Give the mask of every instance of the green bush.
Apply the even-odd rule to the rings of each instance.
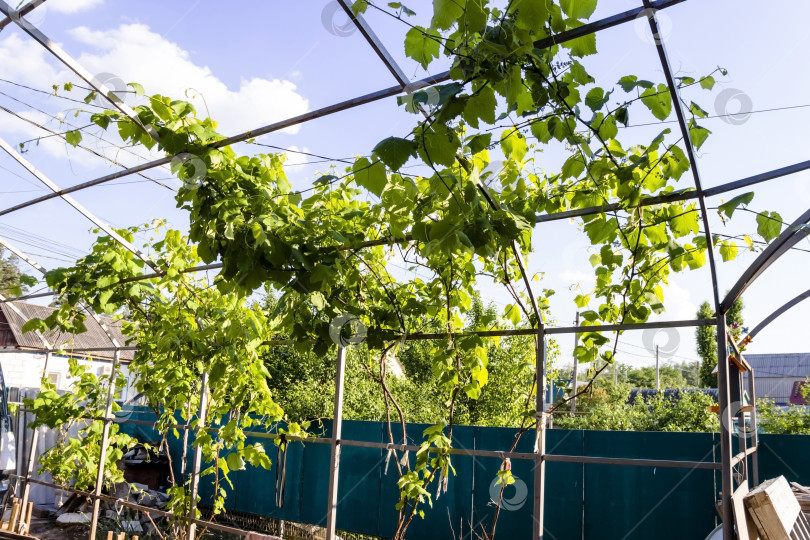
[[[758,427],[763,433],[784,434],[810,434],[810,407],[791,404],[784,408],[776,405],[773,401],[763,399],[757,401],[758,423]]]
[[[714,403],[711,397],[699,392],[682,392],[678,399],[669,399],[660,394],[644,400],[638,398],[634,404],[627,403],[628,390],[597,388],[587,398],[579,400],[578,407],[581,414],[565,414],[555,415],[554,427],[564,429],[580,429],[630,431],[714,432],[719,430],[719,422],[716,414],[708,410]]]

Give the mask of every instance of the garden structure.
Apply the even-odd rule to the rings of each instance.
[[[432,30],[455,31],[452,70],[410,82],[362,16],[369,2],[339,0],[339,4],[396,81],[395,85],[229,137],[218,136],[210,124],[196,123],[193,130],[181,127],[185,112],[168,99],[152,98],[151,109],[131,107],[25,18],[45,1],[33,0],[19,10],[0,0],[0,28],[14,24],[90,86],[92,93],[108,99],[108,111],[93,116],[93,122],[104,129],[111,123],[117,123],[123,139],[152,148],[156,144],[166,152],[166,156],[63,189],[42,173],[9,143],[0,139],[0,147],[53,193],[0,210],[0,217],[61,197],[100,230],[103,237],[95,249],[94,272],[103,266],[104,253],[115,253],[123,262],[113,285],[109,279],[95,293],[84,288],[91,279],[72,268],[48,279],[49,292],[0,299],[16,316],[25,317],[12,302],[28,298],[56,296],[62,300],[62,320],[33,321],[29,329],[36,334],[43,351],[50,355],[58,350],[46,337],[51,328],[71,329],[72,320],[80,313],[93,317],[111,338],[108,346],[72,350],[84,354],[113,351],[115,367],[124,352],[139,350],[145,354],[162,354],[160,347],[144,352],[145,342],[138,334],[138,345],[125,343],[105,327],[100,314],[127,305],[122,290],[109,287],[148,283],[169,287],[171,300],[189,297],[177,277],[205,270],[221,270],[227,291],[254,289],[263,282],[271,282],[290,295],[290,301],[305,297],[315,304],[307,308],[325,316],[301,323],[294,313],[285,320],[288,335],[268,346],[311,340],[329,333],[337,347],[328,342],[315,352],[335,355],[337,373],[332,430],[329,438],[313,438],[295,430],[260,435],[287,444],[293,441],[327,445],[330,450],[329,480],[326,523],[327,539],[335,538],[342,448],[353,447],[375,448],[391,452],[400,460],[408,461],[408,452],[416,454],[417,465],[408,464],[399,482],[402,493],[397,535],[404,535],[408,524],[428,495],[425,488],[433,482],[441,483],[450,473],[450,456],[471,456],[531,462],[534,479],[532,494],[533,539],[544,538],[544,509],[549,488],[546,482],[546,463],[558,462],[670,468],[719,470],[722,478],[720,507],[724,540],[735,539],[734,497],[738,490],[746,491],[759,482],[756,412],[752,407],[739,406],[746,391],[753,403],[757,393],[750,375],[747,388],[742,388],[742,373],[753,371],[742,354],[748,339],[727,326],[725,316],[733,304],[777,260],[810,234],[810,209],[784,228],[762,234],[767,245],[728,292],[723,295],[717,280],[718,252],[725,259],[731,246],[712,235],[708,215],[707,198],[732,193],[777,178],[810,169],[810,161],[760,173],[705,190],[695,154],[708,134],[696,122],[705,111],[681,98],[684,88],[696,84],[711,87],[706,76],[698,81],[676,77],[664,41],[659,34],[659,13],[686,0],[645,0],[637,7],[600,20],[588,21],[596,1],[548,3],[548,7],[535,8],[530,0],[517,1],[500,11],[469,7],[457,9],[452,2],[435,2],[434,29],[415,28],[408,32],[406,51],[410,40],[410,55],[426,65],[439,54],[439,45],[428,35]],[[579,333],[583,338],[582,357],[600,353],[608,365],[613,355],[597,352],[609,341],[601,334],[636,331],[652,328],[685,328],[711,325],[717,328],[719,409],[721,461],[686,461],[564,455],[548,452],[547,436],[550,412],[542,391],[528,392],[533,398],[534,413],[519,431],[534,437],[533,452],[523,452],[501,448],[469,449],[452,447],[452,404],[450,411],[450,435],[445,437],[444,425],[427,432],[427,442],[420,446],[397,442],[392,435],[390,442],[380,443],[343,438],[342,415],[346,350],[361,341],[356,332],[368,330],[369,346],[382,351],[382,356],[409,341],[451,341],[455,352],[448,354],[445,372],[453,397],[461,390],[473,396],[487,383],[478,377],[482,369],[476,362],[476,342],[506,336],[531,336],[535,344],[533,389],[547,388],[546,337]],[[259,165],[233,156],[229,146],[313,120],[398,95],[425,120],[414,132],[413,141],[392,137],[378,144],[371,160],[362,158],[353,164],[351,173],[357,185],[384,202],[369,209],[372,221],[362,222],[366,217],[353,217],[343,229],[333,231],[328,252],[318,254],[305,238],[294,250],[272,247],[276,237],[284,237],[279,225],[251,217],[236,219],[242,210],[231,208],[217,217],[209,208],[222,202],[223,192],[243,190],[247,196],[235,204],[259,215],[250,201],[263,197],[272,200],[290,197],[289,191],[249,187],[260,178],[269,185],[279,185],[281,163],[265,155]],[[673,113],[678,126],[677,141],[664,150],[662,137],[635,154],[622,148],[616,140],[616,123],[626,123],[629,106],[610,110],[604,108],[609,97],[603,91],[589,92],[584,101],[592,110],[596,120],[582,121],[579,99],[561,93],[593,81],[576,60],[590,49],[590,37],[604,30],[641,20],[645,19],[653,35],[664,79],[660,85],[624,78],[626,89],[642,91],[642,101],[657,117],[664,118]],[[524,260],[532,230],[549,222],[583,217],[586,231],[593,242],[604,246],[600,253],[605,287],[615,287],[604,296],[624,295],[624,300],[605,310],[594,311],[581,327],[546,327],[546,299],[534,292]],[[463,142],[446,124],[463,113],[467,125],[478,126],[478,120],[486,121],[486,112],[478,118],[466,108],[479,96],[489,95],[495,108],[495,94],[486,87],[491,83],[499,97],[526,117],[549,105],[554,111],[526,126],[541,143],[555,138],[568,144],[576,159],[566,163],[570,178],[582,177],[585,186],[591,178],[590,192],[573,202],[563,194],[547,191],[543,203],[529,209],[520,202],[527,190],[513,162],[521,162],[525,154],[525,138],[517,127],[499,142],[507,159],[501,169],[487,171],[495,176],[515,174],[498,190],[485,182],[486,162],[481,162],[480,153],[492,145],[490,138],[479,134]],[[334,311],[317,305],[325,295],[301,289],[301,282],[291,285],[290,274],[317,266],[314,260],[336,261],[362,250],[378,250],[419,244],[420,254],[447,284],[439,296],[446,295],[447,302],[439,312],[446,330],[408,330],[404,321],[411,308],[407,294],[375,273],[381,269],[372,262],[358,260],[354,266],[366,265],[365,275],[373,275],[377,284],[368,285],[358,271],[345,279],[339,264],[320,277],[323,281],[347,279],[367,296],[374,298],[374,314],[361,315],[353,304]],[[183,252],[183,238],[168,238],[150,254],[134,246],[129,232],[115,230],[72,198],[73,193],[168,164],[188,184],[179,193],[178,202],[192,214],[192,234],[202,261]],[[201,527],[244,535],[244,531],[198,518],[197,507],[200,474],[212,458],[225,461],[204,446],[215,444],[210,433],[218,434],[227,449],[238,448],[237,458],[227,460],[229,466],[264,466],[268,458],[256,450],[245,450],[244,437],[256,432],[240,430],[260,424],[246,419],[251,415],[270,416],[272,407],[240,410],[223,424],[213,419],[238,408],[231,403],[212,411],[210,403],[228,401],[216,384],[224,378],[231,384],[249,384],[225,374],[227,367],[215,362],[199,372],[198,380],[186,381],[182,391],[196,410],[195,422],[189,413],[177,424],[172,410],[179,408],[178,403],[165,402],[171,419],[164,417],[162,427],[195,433],[200,444],[195,444],[188,471],[189,479],[172,511],[184,521],[184,535],[193,540]],[[662,300],[655,292],[659,282],[647,275],[641,283],[643,257],[653,257],[658,251],[670,258],[704,256],[711,275],[715,319],[651,322],[646,319]],[[525,306],[516,299],[515,311],[523,311],[525,325],[501,329],[463,331],[452,323],[452,312],[465,304],[450,293],[460,275],[452,266],[456,263],[474,265],[456,254],[466,250],[482,258],[475,261],[513,290],[517,283],[524,287]],[[413,216],[407,202],[389,195],[395,190],[416,205],[398,171],[408,159],[422,159],[435,171],[432,187],[450,184],[440,205],[460,204],[456,196],[476,209],[470,211],[473,217],[462,225],[451,225],[441,232],[432,207],[426,213],[433,222],[426,225]],[[91,538],[95,536],[100,501],[110,499],[102,492],[110,474],[111,435],[118,434],[116,423],[137,423],[131,419],[117,419],[114,415],[117,380],[112,375],[103,395],[83,396],[104,404],[103,417],[93,419],[99,424],[98,453],[92,458],[97,467],[86,495],[94,500]],[[688,245],[678,245],[678,220],[687,203],[697,203],[691,211],[697,215],[694,232],[699,239]],[[345,178],[332,176],[321,181],[319,194],[324,198],[303,209],[299,219],[307,220],[307,211],[320,212],[319,219],[329,220],[327,206],[341,204],[325,196],[327,187]],[[538,66],[547,50],[552,57],[565,48],[573,60],[564,85],[554,78],[563,76],[547,66]],[[212,349],[221,345],[222,334],[216,334],[202,318],[191,315],[188,322],[206,336]],[[651,188],[632,174],[634,169],[661,171],[662,183]],[[44,275],[47,271],[21,249],[0,238],[0,244]],[[35,467],[33,451],[21,484],[22,507],[26,506],[31,482],[28,477]],[[805,292],[769,316],[751,332],[756,332],[809,295]],[[683,174],[692,181],[688,189],[663,189],[669,180]],[[731,200],[724,210],[729,219],[737,207],[751,201],[746,193]],[[597,176],[603,174],[614,182],[606,192],[614,198],[599,197]],[[223,430],[233,422],[243,422],[232,441]],[[224,301],[218,307],[224,314],[245,314]],[[248,366],[240,377],[261,377],[261,369]],[[641,229],[650,230],[664,222],[658,242]],[[248,386],[236,386],[235,392],[245,392],[254,398],[261,391]],[[516,90],[507,83],[511,77],[518,86],[523,78],[530,90]],[[485,217],[493,228],[476,230],[472,225]],[[386,230],[373,238],[362,228],[367,225]],[[611,284],[611,273],[628,271],[617,284]],[[443,244],[449,234],[467,247]],[[701,266],[703,260],[689,259],[680,268]],[[267,242],[263,252],[244,247]],[[37,411],[44,415],[49,404],[39,402]],[[384,302],[400,305],[398,309],[381,309]],[[375,318],[390,325],[383,329],[373,324]],[[464,373],[468,384],[462,388],[457,381]],[[210,298],[196,289],[191,296],[200,294],[202,303]],[[145,288],[129,295],[152,294]],[[309,272],[309,286],[319,287]],[[751,430],[733,428],[749,422]],[[526,214],[535,215],[533,224],[526,221]],[[405,207],[403,214],[393,211],[399,205]],[[586,131],[587,137],[575,133],[577,128]],[[226,223],[241,220],[234,229]],[[633,305],[628,294],[640,298]],[[289,211],[295,212],[301,195]],[[450,274],[442,274],[444,267],[451,267]],[[341,311],[348,313],[345,317],[332,315]],[[463,225],[465,235],[455,235]],[[620,250],[628,253],[624,264]],[[420,317],[429,313],[413,309]],[[209,170],[200,176],[199,166]],[[244,270],[255,263],[251,274]],[[98,273],[92,278],[98,280],[104,274]],[[503,487],[510,482],[506,473]],[[168,318],[171,314],[168,310],[161,315]],[[150,508],[142,508],[149,512],[160,512]],[[644,264],[654,265],[652,258]],[[520,61],[511,62],[520,54]],[[398,3],[393,9],[403,9]],[[137,509],[137,504],[125,503]]]

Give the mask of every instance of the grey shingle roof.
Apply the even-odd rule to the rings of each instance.
[[[12,333],[17,346],[26,349],[42,349],[43,345],[34,332],[22,333],[22,327],[26,321],[35,318],[44,318],[51,314],[55,309],[50,307],[22,302],[13,302],[14,306],[21,312],[25,319],[21,318],[7,303],[0,304],[0,310],[8,324],[8,329]],[[93,317],[88,316],[85,321],[87,332],[80,334],[66,334],[56,330],[51,330],[44,334],[45,339],[56,348],[63,347],[66,352],[70,352],[72,348],[108,348],[113,346],[104,330]],[[121,345],[126,345],[127,337],[121,333],[121,321],[117,321],[107,317],[101,317],[104,323]],[[106,351],[86,352],[76,351],[75,356],[91,356],[95,358],[113,358],[113,350]],[[121,359],[125,361],[132,360],[134,356],[134,351],[121,351]]]

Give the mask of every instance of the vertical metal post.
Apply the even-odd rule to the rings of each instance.
[[[719,313],[717,317],[718,384],[719,415],[720,419],[722,491],[721,514],[723,529],[723,540],[735,540],[732,498],[734,491],[733,481],[732,458],[732,434],[730,430],[732,423],[730,404],[729,366],[726,336],[727,330],[725,314]]]
[[[26,508],[30,494],[30,484],[29,479],[35,467],[39,430],[36,428],[32,430],[31,445],[29,449],[28,459],[26,467],[24,485],[23,484],[22,507]],[[47,350],[42,375],[43,379],[46,375],[48,366],[51,356],[51,351]],[[26,425],[22,425],[22,443],[24,446]],[[27,414],[23,414],[23,419],[27,418]]]
[[[655,354],[655,365],[656,367],[655,372],[656,390],[660,392],[660,374],[659,351],[659,347],[660,346],[656,345]]]
[[[103,427],[96,482],[94,492],[92,515],[90,527],[89,539],[94,540],[96,536],[100,507],[100,496],[102,492],[107,449],[109,438],[109,434],[112,417],[112,409],[115,392],[116,371],[117,371],[120,359],[120,352],[117,348],[114,352],[113,361],[108,390],[107,401],[103,420],[104,424]]]
[[[759,453],[758,446],[758,427],[756,403],[756,389],[753,368],[748,373],[748,391],[750,400],[752,407],[750,428],[751,430],[751,445],[755,450],[751,456],[751,475],[752,483],[751,487],[756,487],[759,483],[759,478],[758,457]]]
[[[574,348],[573,363],[572,386],[571,413],[576,412],[576,395],[578,388],[578,360],[576,354],[576,348],[578,345],[578,333],[574,333]],[[579,319],[580,315],[577,311],[575,318],[575,326],[579,328]]]
[[[535,452],[533,514],[533,540],[543,540],[544,530],[545,470],[546,434],[547,414],[545,410],[546,370],[545,361],[545,342],[544,329],[542,325],[538,330],[536,345],[536,383],[537,391],[535,404],[536,408],[536,435]]]
[[[342,417],[345,376],[345,360],[346,352],[344,347],[338,345],[335,393],[331,443],[328,500],[326,528],[326,540],[336,540],[336,519],[338,499],[338,485],[341,447],[342,425]]]
[[[196,517],[197,501],[199,486],[200,473],[202,462],[202,451],[199,445],[195,444],[192,467],[188,516],[188,540],[195,540],[196,534]],[[208,372],[203,372],[201,380],[201,388],[200,401],[199,405],[197,431],[202,432],[205,428],[208,397]]]

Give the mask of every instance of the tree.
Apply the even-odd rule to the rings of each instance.
[[[712,373],[717,365],[717,335],[715,326],[698,326],[696,330],[696,341],[697,353],[702,359],[700,370],[700,386],[706,388],[716,388],[718,383],[716,374]],[[742,297],[733,304],[726,317],[727,325],[733,336],[737,339],[742,335],[744,322],[743,315],[744,304]],[[711,319],[715,317],[715,313],[708,302],[704,302],[700,307],[697,313],[697,319]]]
[[[18,296],[25,292],[32,283],[32,279],[21,272],[16,262],[16,257],[12,256],[6,257],[4,255],[5,249],[0,245],[0,294],[6,297],[14,296]]]
[[[660,385],[661,389],[672,388],[684,388],[689,386],[686,378],[678,367],[670,365],[664,365],[659,368]],[[630,370],[627,374],[627,380],[634,388],[656,388],[656,378],[655,367],[651,366],[642,367]]]

